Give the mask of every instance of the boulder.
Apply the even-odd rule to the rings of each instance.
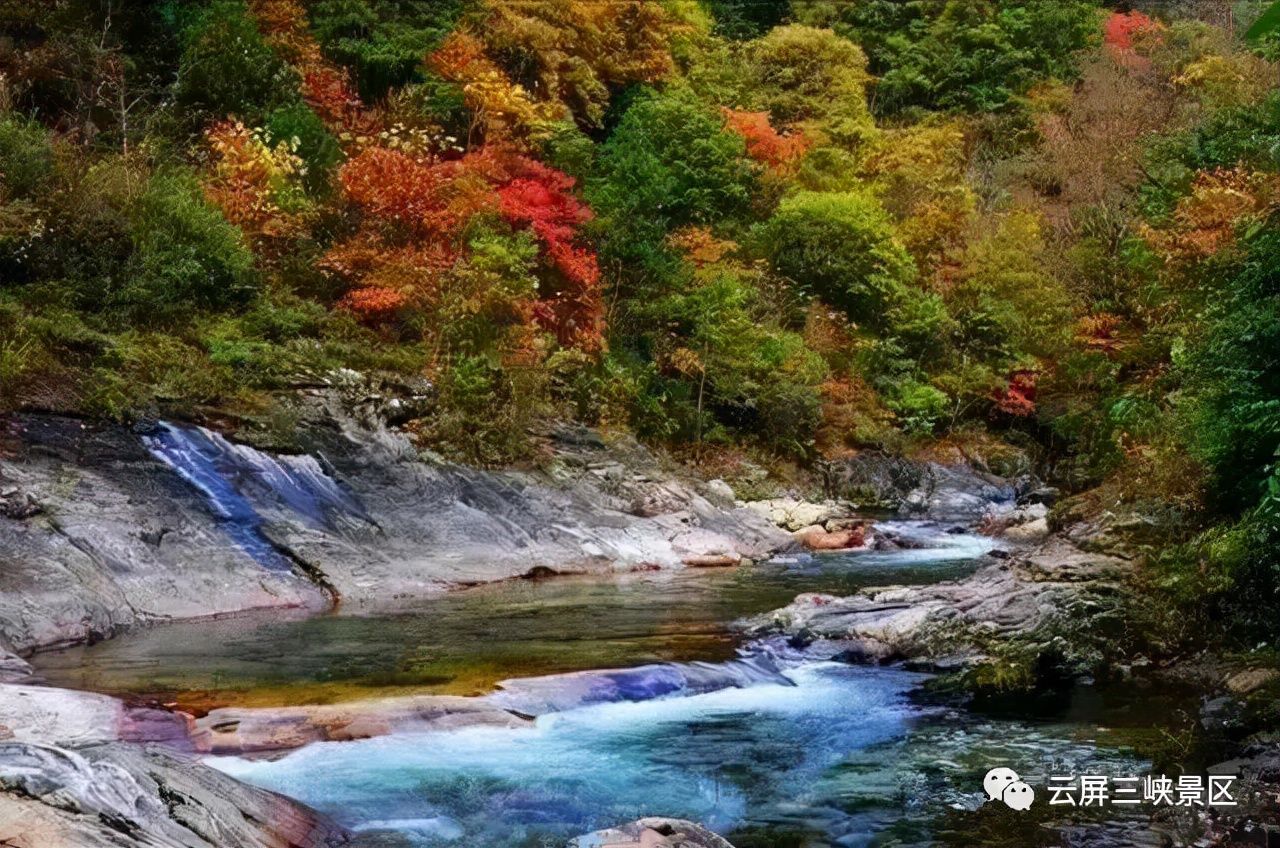
[[[739,622],[739,628],[754,636],[778,634],[845,641],[852,655],[875,661],[908,660],[925,667],[940,659],[979,661],[990,638],[1054,639],[1058,632],[1086,628],[1116,607],[1121,585],[1132,567],[1123,560],[1081,551],[1060,540],[1054,539],[1007,562],[994,561],[962,579],[927,585],[869,588],[847,597],[803,593],[781,610]]]
[[[1280,678],[1280,671],[1273,668],[1252,668],[1239,671],[1226,678],[1225,686],[1228,691],[1235,695],[1247,695],[1270,684]]]
[[[569,842],[567,848],[734,848],[730,843],[702,826],[684,820],[652,817],[579,837]]]
[[[706,487],[708,494],[715,498],[730,504],[734,503],[736,496],[734,490],[728,483],[720,479],[714,479],[707,482]]]
[[[779,498],[746,503],[747,508],[766,518],[778,527],[793,532],[815,525],[823,525],[830,521],[851,517],[851,511],[848,505],[832,501],[817,503],[790,498]]]
[[[864,546],[866,539],[866,535],[863,527],[858,527],[836,530],[828,530],[822,526],[816,524],[801,529],[794,534],[796,539],[807,549],[813,551],[830,551],[850,549]]]
[[[931,461],[917,461],[878,452],[864,452],[852,457],[821,465],[819,469],[827,496],[869,507],[895,510],[902,515],[940,521],[978,521],[990,513],[1011,509],[1015,504],[1019,486],[1011,481],[961,462],[945,464]]]

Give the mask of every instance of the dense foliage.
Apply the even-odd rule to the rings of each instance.
[[[1061,482],[1165,517],[1152,585],[1193,623],[1229,610],[1247,630],[1274,631],[1280,580],[1268,555],[1280,522],[1280,275],[1280,107],[1272,38],[1245,45],[1216,24],[1076,0],[557,0],[173,0],[157,3],[57,0],[7,9],[0,21],[0,404],[130,419],[210,405],[247,411],[272,407],[271,391],[358,370],[427,378],[437,390],[432,412],[408,426],[426,445],[475,462],[506,462],[528,456],[537,420],[562,415],[704,453],[745,450],[762,459],[807,462],[867,448],[903,449],[933,438],[961,443],[984,430],[1033,453]],[[1256,602],[1248,614],[1232,606],[1243,592]]]

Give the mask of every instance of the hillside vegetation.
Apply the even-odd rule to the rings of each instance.
[[[272,414],[279,390],[328,380],[339,369],[427,378],[435,388],[430,411],[407,425],[424,446],[474,464],[504,464],[530,458],[532,425],[555,417],[629,431],[705,462],[743,456],[803,465],[860,451],[999,440],[1035,457],[1046,474],[1088,495],[1075,509],[1140,511],[1155,545],[1145,574],[1162,618],[1155,631],[1173,649],[1223,622],[1242,645],[1275,637],[1280,588],[1273,552],[1280,533],[1280,98],[1274,37],[1245,44],[1238,30],[1264,3],[1182,4],[1119,11],[1084,0],[214,0],[57,0],[0,6],[0,410],[52,410],[125,421],[211,409]]]

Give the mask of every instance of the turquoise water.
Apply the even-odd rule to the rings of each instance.
[[[106,641],[38,655],[34,661],[42,675],[55,685],[179,705],[197,711],[223,705],[275,705],[322,702],[412,692],[484,694],[499,680],[589,669],[626,667],[655,662],[723,661],[734,657],[738,638],[729,626],[733,620],[783,607],[802,591],[847,594],[870,585],[935,582],[967,575],[992,541],[973,535],[947,535],[942,527],[919,523],[892,523],[889,529],[926,547],[885,552],[863,551],[796,558],[737,569],[696,569],[587,578],[507,581],[391,608],[344,607],[325,615],[273,610],[212,621],[190,621],[138,630]]]
[[[1093,700],[1048,720],[996,719],[920,705],[913,693],[925,677],[899,669],[845,665],[831,660],[839,647],[820,643],[799,650],[779,640],[742,644],[730,622],[785,605],[802,591],[847,594],[869,585],[936,582],[969,574],[992,542],[922,523],[891,523],[885,527],[918,548],[802,557],[745,568],[509,582],[388,609],[343,609],[321,616],[266,614],[151,628],[95,645],[37,656],[36,667],[54,684],[197,705],[306,703],[425,691],[475,694],[535,720],[530,726],[400,734],[363,741],[312,745],[271,761],[215,757],[213,765],[246,780],[305,801],[362,834],[360,846],[531,848],[563,845],[565,838],[646,815],[690,817],[724,833],[740,848],[823,848],[904,845],[1062,845],[1038,820],[982,807],[981,779],[987,768],[1003,764],[1042,784],[1051,769],[1073,768],[1074,773],[1139,774],[1146,771],[1099,723],[1113,708]]]
[[[343,822],[363,830],[389,828],[412,836],[420,845],[514,846],[539,845],[544,837],[566,837],[647,815],[672,815],[697,820],[720,831],[781,816],[798,807],[823,802],[814,788],[853,752],[904,735],[919,715],[905,695],[921,678],[899,671],[813,661],[786,671],[780,680],[693,695],[589,704],[539,716],[532,728],[474,728],[442,733],[394,736],[357,742],[313,745],[272,763],[220,757],[213,764],[233,775],[335,812]]]

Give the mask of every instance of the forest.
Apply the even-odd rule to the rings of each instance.
[[[289,422],[276,393],[355,371],[429,383],[431,409],[404,424],[418,444],[448,459],[491,468],[538,462],[538,423],[566,419],[635,436],[729,480],[746,463],[786,476],[865,450],[914,455],[938,450],[1031,456],[1043,475],[1074,492],[1050,517],[1121,509],[1141,517],[1144,599],[1125,636],[1153,651],[1176,652],[1210,638],[1241,647],[1280,640],[1280,231],[1280,38],[1244,33],[1267,3],[1181,2],[1111,5],[1085,0],[314,0],[7,1],[0,16],[0,411],[35,410],[123,422],[229,413]]]

